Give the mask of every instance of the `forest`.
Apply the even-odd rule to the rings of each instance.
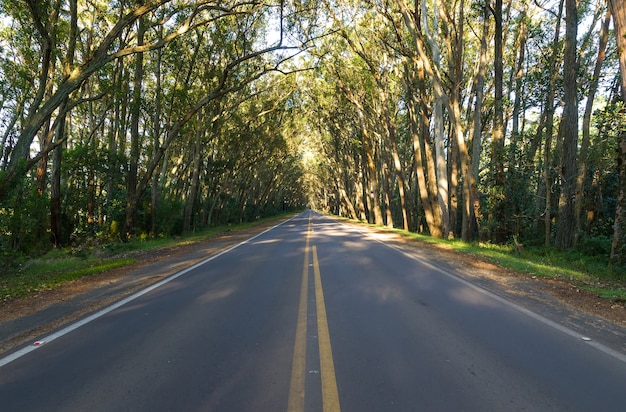
[[[0,255],[4,261],[83,243],[126,242],[133,239],[176,236],[215,225],[243,222],[308,207],[333,214],[441,238],[566,249],[577,248],[609,256],[611,265],[626,266],[626,3],[621,0],[211,0],[0,0]]]

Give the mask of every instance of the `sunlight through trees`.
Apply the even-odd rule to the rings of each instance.
[[[571,248],[592,240],[612,254],[613,264],[626,264],[626,166],[624,98],[626,59],[624,5],[615,0],[489,0],[476,2],[441,0],[277,0],[268,2],[148,0],[140,1],[62,0],[58,1],[0,1],[0,252],[8,257],[15,253],[30,254],[89,240],[108,242],[143,236],[171,236],[216,224],[245,221],[306,206],[378,224],[468,241],[510,242]]]

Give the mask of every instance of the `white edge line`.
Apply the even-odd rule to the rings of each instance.
[[[372,235],[372,233],[364,231],[333,219],[337,223],[356,231],[375,241],[380,243],[402,254],[407,257],[460,282],[465,285],[510,307],[540,322],[587,344],[625,363],[626,363],[626,355],[618,351],[593,340],[589,340],[583,335],[567,327],[525,308],[498,295],[472,283],[452,273],[434,265],[422,259],[392,245],[388,244]]]
[[[294,219],[301,214],[298,214],[243,241],[178,272],[107,307],[38,340],[41,344],[39,345],[31,344],[0,359],[0,368],[13,361],[18,359],[35,350],[40,348],[53,341],[113,311],[130,302],[199,267],[237,248]]]

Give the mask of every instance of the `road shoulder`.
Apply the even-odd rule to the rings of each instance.
[[[614,350],[626,355],[626,308],[622,305],[603,299],[596,294],[581,289],[565,281],[546,279],[510,270],[491,263],[477,256],[465,254],[448,249],[444,246],[427,243],[405,237],[384,228],[379,228],[348,221],[341,222],[367,232],[374,238],[392,247],[402,251],[469,282],[578,333],[582,337],[590,338]]]
[[[280,220],[266,222],[244,230],[223,233],[216,237],[195,244],[141,253],[133,265],[80,279],[31,297],[0,302],[0,355],[8,353],[37,339],[126,297],[160,280],[243,241],[277,224]],[[430,263],[550,320],[556,322],[617,351],[626,354],[626,309],[621,305],[602,299],[593,293],[581,290],[566,282],[538,278],[499,267],[475,256],[458,253],[440,246],[417,241],[386,230],[351,222],[342,222],[369,233],[375,238],[388,245]]]
[[[50,290],[44,290],[33,296],[0,302],[0,355],[7,354],[20,347],[34,342],[39,338],[89,315],[190,266],[217,254],[262,232],[287,219],[283,218],[264,222],[250,228],[224,232],[213,238],[188,245],[142,252],[132,255],[137,261],[131,265],[73,281]]]

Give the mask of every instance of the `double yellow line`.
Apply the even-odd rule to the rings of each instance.
[[[304,412],[306,367],[306,343],[309,275],[309,253],[312,252],[313,262],[318,340],[320,360],[320,369],[322,388],[322,403],[324,412],[340,412],[340,407],[327,319],[316,246],[310,247],[311,219],[309,216],[306,240],[305,253],[295,338],[288,408],[288,412]]]

